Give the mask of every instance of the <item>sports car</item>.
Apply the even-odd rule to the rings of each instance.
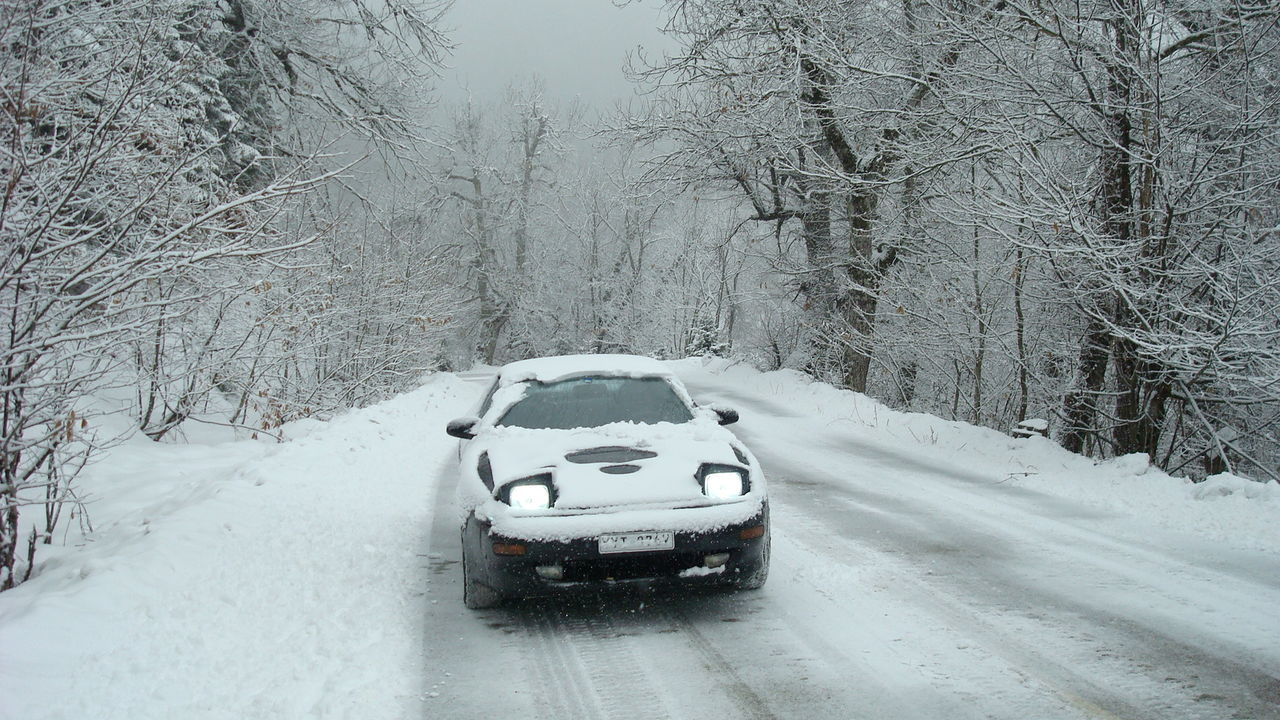
[[[676,583],[750,589],[760,588],[767,579],[770,541],[766,480],[756,459],[724,426],[739,419],[731,408],[696,405],[679,379],[661,361],[624,355],[575,355],[520,361],[501,367],[474,415],[450,421],[446,432],[460,439],[458,496],[462,523],[462,569],[465,606],[472,608],[490,607],[508,599],[556,593],[581,587]]]

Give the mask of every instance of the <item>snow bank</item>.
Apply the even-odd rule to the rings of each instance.
[[[1231,547],[1280,552],[1280,485],[1274,482],[1261,483],[1227,474],[1214,476],[1200,484],[1169,475],[1151,466],[1146,455],[1130,455],[1099,462],[1069,452],[1044,437],[1014,438],[994,430],[924,414],[895,411],[859,393],[838,389],[790,369],[764,373],[729,361],[692,359],[670,363],[689,386],[713,388],[717,396],[731,403],[735,393],[768,399],[777,419],[856,440],[862,447],[951,468],[974,481],[1010,485],[1073,499],[1131,517],[1136,523],[1194,534]]]
[[[46,551],[38,578],[0,596],[0,717],[21,719],[368,717],[422,716],[426,661],[421,648],[424,550],[431,523],[434,485],[455,444],[443,433],[443,421],[472,404],[479,388],[440,374],[419,391],[321,423],[287,429],[297,440],[280,445],[248,441],[188,446],[130,443],[115,449],[83,478],[81,487],[90,493],[94,531],[83,539],[72,529],[67,546]]]

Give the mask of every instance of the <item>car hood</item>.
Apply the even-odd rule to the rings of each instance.
[[[533,475],[551,473],[557,494],[555,509],[562,512],[615,507],[690,505],[714,504],[702,492],[695,475],[702,463],[717,463],[748,467],[734,451],[733,435],[713,422],[696,421],[677,425],[666,423],[652,425],[617,423],[597,428],[564,430],[495,428],[480,438],[469,454],[487,453],[495,491],[502,486]]]

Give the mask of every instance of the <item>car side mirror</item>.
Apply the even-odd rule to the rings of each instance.
[[[710,408],[718,417],[718,421],[720,425],[727,425],[735,423],[740,419],[737,411],[730,408],[719,406],[710,406]]]
[[[479,418],[469,416],[454,419],[448,423],[446,431],[448,435],[461,439],[470,439],[475,437],[474,427],[479,423]]]

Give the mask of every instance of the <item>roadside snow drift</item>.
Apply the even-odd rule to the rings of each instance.
[[[894,411],[863,395],[815,382],[803,374],[788,370],[762,374],[748,367],[715,361],[703,369],[697,361],[676,362],[690,386],[712,389],[729,403],[735,397],[764,398],[791,427],[802,432],[807,428],[844,434],[860,444],[997,483],[1068,498],[1131,517],[1135,528],[1159,527],[1196,535],[1237,548],[1280,552],[1280,483],[1258,482],[1226,474],[1213,476],[1200,483],[1171,476],[1150,465],[1146,455],[1131,455],[1098,462],[1069,452],[1045,437],[1014,438],[990,429],[919,413]]]
[[[45,553],[39,576],[0,598],[0,716],[16,719],[307,718],[391,718],[419,713],[426,664],[421,644],[425,541],[432,519],[430,499],[443,460],[455,445],[442,431],[444,420],[462,412],[474,399],[474,390],[449,375],[438,375],[417,391],[314,427],[310,433],[279,446],[244,440],[206,447],[135,443],[114,450],[80,484],[90,495],[95,532],[83,540],[72,530],[65,551]]]

